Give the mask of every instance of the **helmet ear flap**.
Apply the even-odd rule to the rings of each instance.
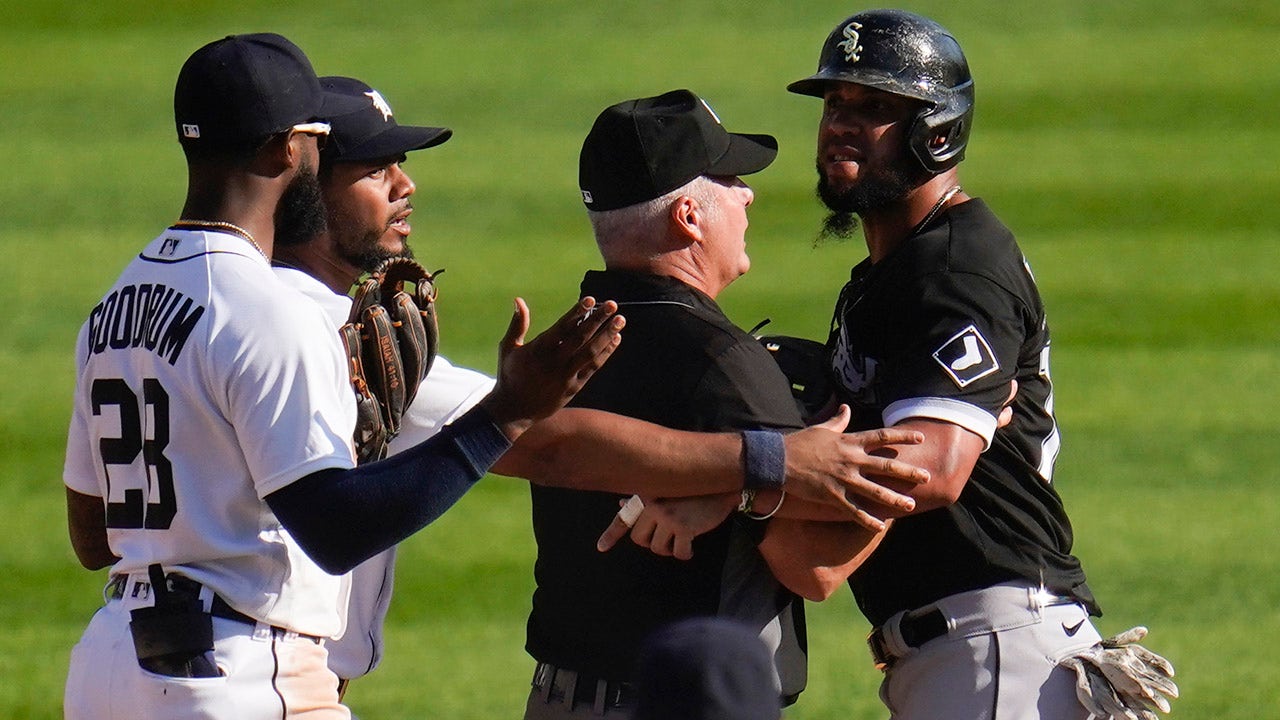
[[[935,175],[955,166],[963,159],[971,126],[973,105],[971,94],[966,97],[958,93],[954,97],[944,102],[939,106],[921,113],[914,122],[909,133],[909,143],[913,153],[928,172]]]

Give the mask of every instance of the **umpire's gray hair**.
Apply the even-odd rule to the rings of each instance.
[[[688,196],[697,201],[704,211],[708,222],[719,222],[722,215],[714,180],[705,176],[699,176],[688,183],[657,198],[619,209],[604,211],[587,211],[596,240],[603,252],[609,246],[624,242],[628,243],[645,237],[666,214],[672,202],[682,196]]]

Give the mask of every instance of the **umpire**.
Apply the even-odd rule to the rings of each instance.
[[[745,249],[746,211],[755,195],[737,176],[764,170],[777,155],[772,136],[729,134],[703,100],[686,90],[616,104],[601,113],[584,142],[580,158],[580,186],[606,270],[586,273],[582,293],[616,300],[627,316],[626,338],[605,369],[588,383],[574,405],[611,411],[679,429],[697,431],[800,427],[802,422],[786,381],[764,348],[731,322],[715,303],[715,296],[750,267]],[[755,545],[763,524],[738,513],[694,542],[692,561],[684,562],[624,543],[607,553],[596,552],[596,538],[625,495],[532,486],[533,528],[538,547],[532,612],[528,622],[527,651],[538,661],[525,719],[587,716],[626,717],[635,695],[630,680],[642,641],[657,628],[686,617],[727,615],[747,625],[768,644],[781,694],[788,703],[804,688],[806,671],[801,602],[775,580]]]

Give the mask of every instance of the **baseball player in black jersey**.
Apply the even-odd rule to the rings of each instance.
[[[1079,562],[1071,553],[1072,527],[1052,482],[1059,442],[1049,370],[1050,337],[1044,308],[1028,265],[1012,234],[983,202],[966,194],[957,180],[973,118],[974,83],[957,40],[932,20],[895,10],[858,13],[839,24],[824,43],[817,73],[788,86],[789,91],[825,99],[817,143],[818,194],[831,212],[823,231],[846,236],[861,223],[870,256],[855,266],[838,300],[827,346],[837,398],[855,408],[855,423],[917,429],[927,437],[923,444],[903,449],[901,457],[929,468],[932,480],[913,491],[917,509],[893,523],[874,554],[849,578],[858,605],[874,626],[869,642],[877,665],[886,671],[881,697],[895,718],[1084,718],[1090,715],[1076,698],[1075,675],[1057,662],[1100,641],[1088,615],[1100,613]],[[998,429],[996,422],[1012,379],[1018,383],[1012,422]]]

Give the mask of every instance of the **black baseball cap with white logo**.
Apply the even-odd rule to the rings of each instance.
[[[613,210],[657,198],[701,176],[735,176],[758,172],[768,166],[777,156],[777,140],[769,135],[729,133],[705,101],[690,91],[681,89],[657,96],[626,101],[609,107],[599,115],[585,140],[580,153],[579,183],[584,203],[588,209],[598,211]]]
[[[326,96],[358,102],[358,107],[346,113],[327,116],[326,120],[332,128],[322,156],[326,162],[351,162],[393,158],[411,151],[432,147],[444,143],[452,136],[450,128],[402,125],[398,124],[387,101],[379,92],[360,80],[339,76],[327,76],[319,79]]]
[[[323,93],[310,61],[300,48],[284,37],[270,32],[229,36],[205,45],[193,53],[183,65],[176,82],[174,100],[175,121],[180,140],[186,148],[200,150],[234,150],[252,148],[272,135],[285,131],[296,125],[325,119],[326,114],[347,112],[356,106],[347,98],[330,99]]]

